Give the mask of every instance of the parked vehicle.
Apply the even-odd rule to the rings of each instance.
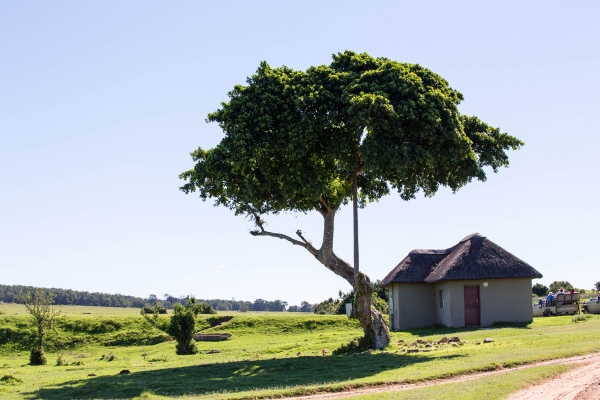
[[[591,298],[583,303],[582,305],[582,309],[584,313],[588,313],[599,314],[600,312],[600,302],[599,304],[598,299],[597,297],[595,298]]]
[[[580,295],[579,293],[557,294],[554,298],[551,303],[548,304],[544,301],[533,305],[533,317],[561,315],[572,315],[580,313],[580,307],[579,303]]]

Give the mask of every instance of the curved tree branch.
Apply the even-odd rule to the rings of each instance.
[[[299,235],[304,241],[304,242],[294,239],[291,237],[283,234],[267,231],[264,228],[265,221],[261,219],[260,215],[254,212],[249,214],[254,218],[255,225],[258,229],[251,231],[250,234],[254,236],[269,236],[274,237],[288,241],[295,245],[297,245],[308,249],[308,246],[312,247],[312,245]]]
[[[261,228],[260,232],[256,230],[249,232],[254,236],[267,236],[274,237],[288,241],[295,245],[297,245],[308,249],[309,244],[303,242],[292,238],[284,234],[283,234],[267,231]]]

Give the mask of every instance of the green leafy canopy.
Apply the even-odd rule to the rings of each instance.
[[[272,68],[264,61],[253,76],[247,79],[247,85],[237,85],[229,94],[230,101],[222,104],[222,108],[208,115],[207,122],[217,122],[226,134],[218,146],[208,150],[199,148],[192,153],[196,167],[179,175],[187,182],[180,189],[187,193],[198,191],[202,199],[214,198],[217,205],[227,206],[238,214],[254,213],[305,212],[323,206],[335,209],[351,200],[353,174],[357,174],[361,207],[396,190],[404,200],[412,199],[421,189],[426,196],[433,196],[442,185],[455,191],[475,178],[485,182],[484,166],[494,170],[509,164],[506,150],[519,148],[524,143],[473,117],[460,115],[458,106],[463,96],[438,75],[421,66],[347,51],[334,55],[332,64],[296,71],[288,67]]]

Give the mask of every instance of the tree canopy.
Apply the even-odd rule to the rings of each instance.
[[[360,202],[362,206],[396,190],[404,200],[412,199],[421,189],[426,196],[433,196],[442,185],[455,191],[473,179],[486,180],[485,166],[494,170],[509,164],[506,150],[519,148],[523,143],[474,117],[461,115],[458,106],[463,96],[438,75],[419,65],[399,62],[346,51],[333,56],[333,62],[327,66],[312,67],[305,71],[296,71],[288,67],[272,68],[264,61],[254,75],[248,78],[247,85],[238,85],[229,93],[230,101],[208,116],[207,121],[216,121],[226,134],[219,145],[209,151],[199,148],[192,153],[196,166],[180,175],[188,182],[180,188],[187,193],[198,190],[201,198],[215,198],[216,204],[227,206],[239,214],[257,213],[262,214],[290,211],[306,212],[323,206],[337,208],[351,200],[351,176],[357,172]]]

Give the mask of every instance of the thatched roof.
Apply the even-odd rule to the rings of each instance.
[[[445,250],[413,250],[382,280],[382,286],[386,286],[392,283],[433,283],[448,280],[467,280],[501,278],[541,278],[542,276],[537,270],[478,233],[474,233],[461,240],[457,245]]]

